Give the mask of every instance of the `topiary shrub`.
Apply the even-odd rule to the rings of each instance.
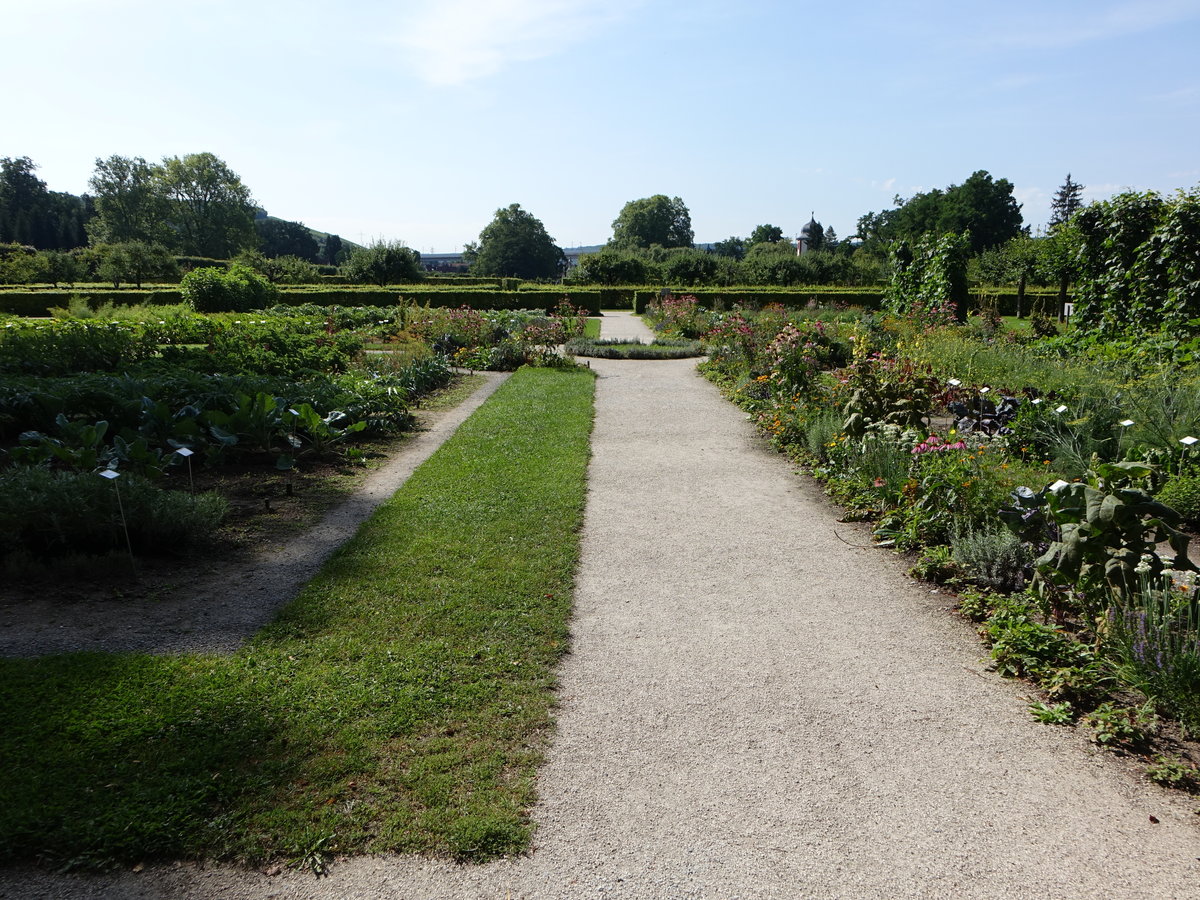
[[[244,265],[234,264],[227,271],[213,266],[193,270],[185,275],[181,283],[182,297],[199,312],[241,312],[268,307],[279,302],[279,289],[265,278]]]

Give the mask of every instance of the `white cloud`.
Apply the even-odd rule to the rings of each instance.
[[[604,3],[599,0],[445,0],[406,19],[401,26],[403,31],[390,40],[405,50],[405,60],[423,80],[432,84],[452,86],[489,76],[514,63],[527,62],[563,52],[571,45],[585,39],[601,27],[619,19],[634,5],[629,1]]]

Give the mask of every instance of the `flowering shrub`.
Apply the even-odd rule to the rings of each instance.
[[[714,315],[702,307],[694,295],[676,295],[668,293],[647,307],[645,315],[646,319],[655,330],[667,336],[696,339],[701,337],[711,330]]]

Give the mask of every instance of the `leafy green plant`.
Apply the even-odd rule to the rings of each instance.
[[[1002,675],[1013,677],[1026,675],[1038,678],[1055,669],[1085,665],[1092,661],[1093,655],[1089,650],[1056,628],[1039,621],[1037,613],[1022,597],[1017,596],[1000,601],[981,629],[981,634],[991,646],[991,654],[996,670]]]
[[[1200,475],[1176,475],[1168,480],[1156,497],[1158,501],[1176,511],[1183,522],[1194,528],[1200,525]]]
[[[1063,725],[1069,725],[1074,722],[1077,714],[1070,702],[1047,703],[1036,701],[1029,705],[1030,712],[1036,720],[1044,724]]]
[[[91,472],[57,472],[22,466],[0,472],[0,549],[5,553],[25,553],[37,558],[50,558],[67,554],[102,554],[125,549],[124,529],[113,484]],[[210,493],[194,495],[162,490],[140,477],[123,475],[119,487],[131,543],[136,553],[165,553],[208,537],[226,516],[227,504],[221,497]]]
[[[1093,740],[1102,746],[1137,750],[1147,746],[1151,738],[1159,730],[1160,722],[1151,705],[1147,704],[1138,707],[1122,706],[1109,702],[1101,705],[1081,721],[1093,730]]]
[[[1187,557],[1187,537],[1175,527],[1180,520],[1177,514],[1139,489],[1110,487],[1113,482],[1143,476],[1150,470],[1143,464],[1129,462],[1098,465],[1094,484],[1060,482],[1036,492],[1024,487],[1013,494],[1017,507],[999,511],[1003,521],[1032,546],[1048,541],[1048,547],[1035,562],[1035,587],[1058,610],[1069,596],[1081,602],[1089,626],[1094,627],[1109,598],[1126,596],[1138,583],[1139,574],[1159,575],[1166,565],[1157,552],[1159,544],[1168,543],[1176,555],[1169,565],[1176,569],[1195,569]]]
[[[365,421],[352,421],[343,411],[335,411],[323,416],[307,403],[302,403],[295,407],[289,408],[287,412],[295,420],[295,424],[307,444],[306,449],[318,455],[328,454],[345,442],[353,435],[366,429],[367,425]],[[296,443],[296,449],[302,449],[302,445]]]
[[[965,587],[959,592],[957,606],[960,613],[973,621],[982,622],[990,616],[993,610],[993,596],[980,590],[969,587]]]
[[[934,546],[925,549],[915,565],[909,570],[909,574],[919,579],[939,584],[955,583],[964,575],[963,570],[953,558],[949,547],[943,546]]]
[[[55,418],[59,437],[52,437],[33,430],[20,435],[21,452],[16,456],[19,460],[28,463],[35,463],[42,460],[55,459],[69,468],[90,471],[96,469],[102,461],[104,454],[104,439],[110,424],[103,420],[97,422],[73,421],[61,413]]]
[[[913,243],[898,241],[891,251],[893,278],[885,299],[887,307],[893,313],[909,318],[925,328],[948,324],[964,314],[968,295],[966,269],[970,242],[968,233],[948,233],[941,235],[927,234]]]
[[[935,386],[929,375],[911,364],[874,352],[867,337],[861,333],[853,340],[853,355],[851,364],[846,371],[848,388],[852,394],[842,410],[845,416],[842,428],[849,436],[862,435],[871,423],[891,424],[906,428],[925,425],[931,409]]]
[[[1186,760],[1178,757],[1171,757],[1160,754],[1154,757],[1153,763],[1146,768],[1147,777],[1154,782],[1166,787],[1193,792],[1200,790],[1200,773],[1195,766]]]
[[[1039,683],[1052,701],[1068,701],[1079,709],[1090,709],[1108,694],[1115,682],[1110,664],[1098,658],[1090,658],[1071,665],[1052,669],[1040,676]]]
[[[115,371],[151,358],[158,353],[158,346],[152,335],[139,326],[118,322],[94,322],[68,319],[32,322],[7,323],[0,330],[0,373],[54,375],[85,371]]]

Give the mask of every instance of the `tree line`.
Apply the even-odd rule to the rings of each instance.
[[[659,194],[626,202],[613,221],[611,237],[597,253],[585,255],[571,272],[564,253],[537,217],[516,203],[499,210],[462,254],[471,274],[607,284],[668,283],[681,286],[744,284],[782,285],[819,284],[875,285],[891,278],[894,249],[928,234],[966,234],[974,280],[994,283],[1057,284],[1065,291],[1076,246],[1065,224],[1080,203],[1081,187],[1068,176],[1055,201],[1055,221],[1046,237],[1030,237],[1010,182],[980,169],[961,183],[894,200],[893,209],[866,213],[857,221],[857,233],[846,241],[814,219],[807,227],[807,251],[801,256],[781,226],[766,223],[708,246],[696,247],[689,209],[681,198]],[[335,234],[320,240],[304,224],[266,216],[255,204],[249,189],[226,163],[211,153],[196,153],[151,163],[140,157],[113,156],[98,160],[84,196],[49,191],[29,157],[0,159],[0,246],[1,280],[28,280],[33,263],[16,252],[21,246],[45,250],[35,265],[47,281],[72,283],[77,277],[98,277],[116,284],[172,276],[176,258],[237,259],[273,281],[304,281],[316,277],[315,264],[338,265],[351,280],[384,284],[420,278],[420,255],[399,242],[380,242],[360,254]]]
[[[87,247],[138,245],[175,256],[227,259],[245,251],[259,252],[266,258],[293,257],[311,263],[337,264],[344,261],[347,249],[338,235],[327,235],[320,241],[305,225],[268,216],[253,202],[250,190],[224,161],[209,152],[167,157],[155,164],[140,157],[113,156],[97,160],[89,184],[90,192],[81,196],[51,191],[36,173],[37,165],[28,157],[0,159],[0,243],[50,251],[64,251]]]

